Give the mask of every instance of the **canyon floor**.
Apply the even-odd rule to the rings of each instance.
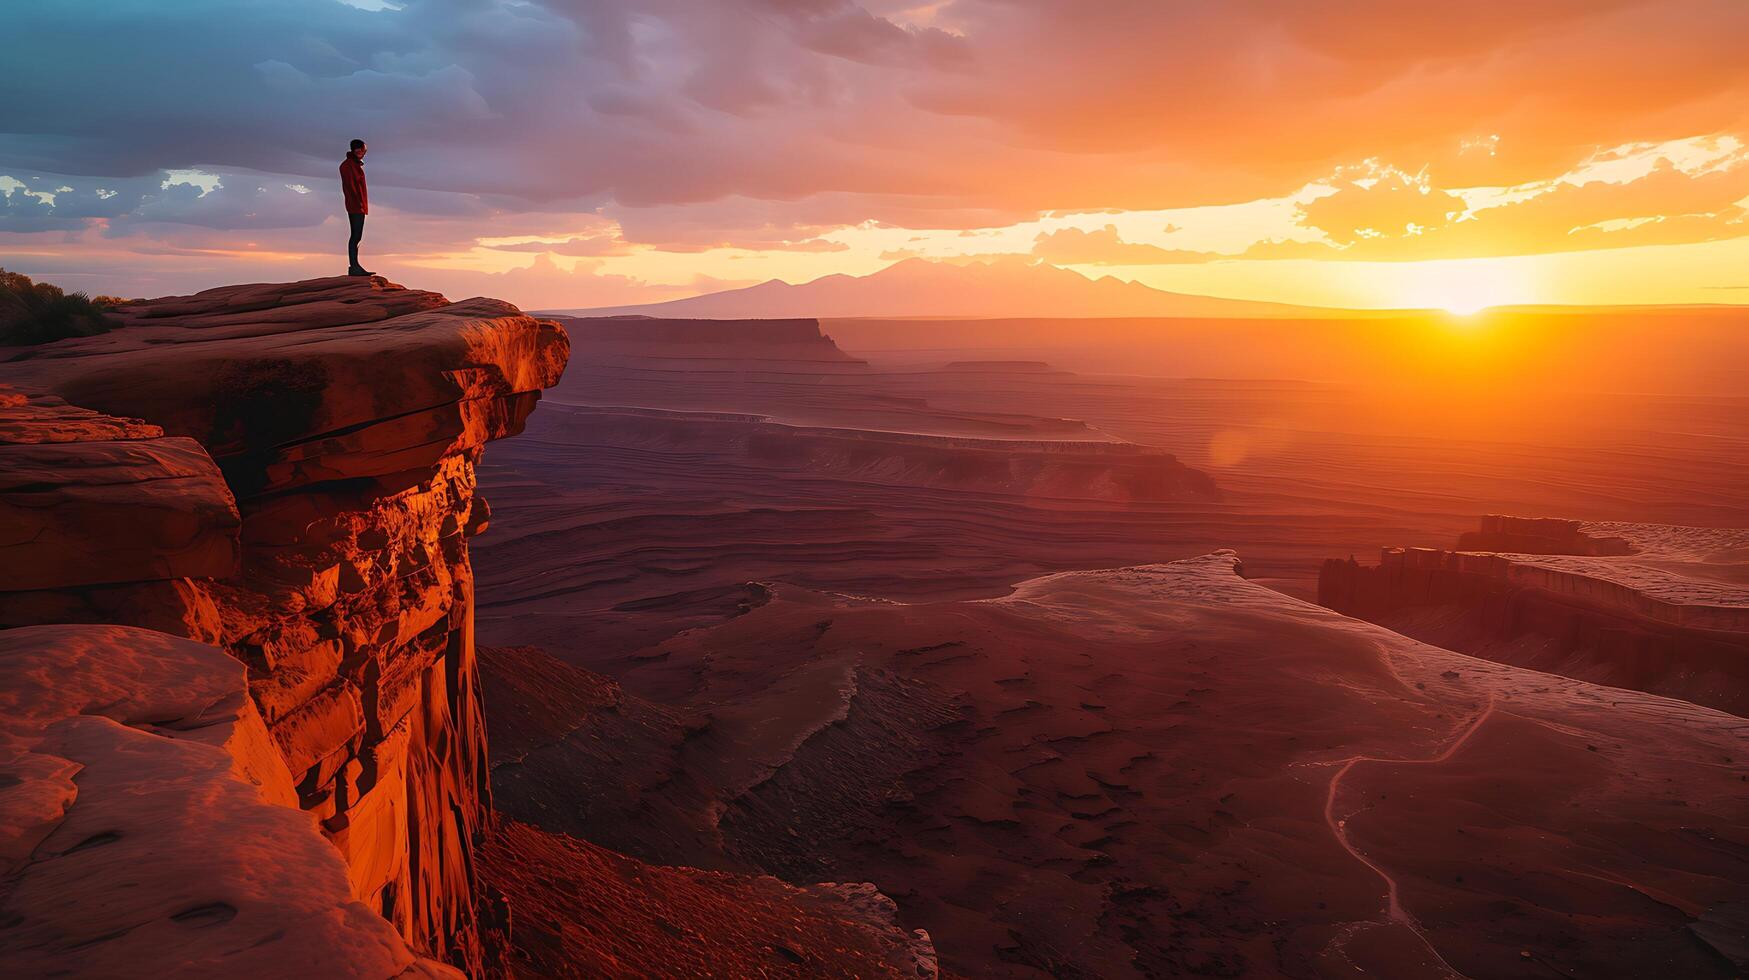
[[[1749,528],[1749,412],[1742,396],[1212,380],[1080,374],[999,351],[839,347],[802,320],[752,326],[637,320],[568,322],[576,356],[523,434],[498,445],[479,470],[494,530],[474,543],[496,805],[515,819],[660,865],[778,876],[794,886],[869,881],[897,903],[900,924],[929,931],[945,972],[971,976],[1525,976],[1737,975],[1743,969],[1749,890],[1749,747],[1744,741],[1740,547],[1676,555],[1655,527]],[[1494,512],[1634,525],[1642,558],[1585,581],[1626,581],[1628,598],[1460,575],[1449,593],[1399,575],[1342,615],[1309,602],[1334,588],[1326,563],[1398,548],[1448,549]],[[1642,606],[1673,582],[1725,618],[1701,624],[1720,645],[1698,674]],[[1513,576],[1605,558],[1529,556]],[[1624,649],[1642,659],[1632,671],[1609,659]]]

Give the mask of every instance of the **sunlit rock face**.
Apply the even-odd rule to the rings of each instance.
[[[0,964],[10,976],[359,976],[458,977],[457,971],[415,953],[393,927],[354,897],[342,858],[322,837],[310,814],[299,812],[290,774],[249,696],[243,665],[211,646],[149,630],[121,626],[55,625],[0,631],[0,761],[8,778],[0,788],[0,870],[8,882],[0,904]]]
[[[127,306],[124,327],[105,335],[0,352],[0,480],[1,626],[101,622],[136,625],[216,644],[247,666],[250,698],[288,774],[298,805],[312,813],[344,859],[351,896],[389,921],[414,949],[467,967],[480,956],[472,906],[473,847],[489,814],[485,740],[473,643],[473,579],[466,540],[487,526],[487,506],[474,495],[476,461],[485,442],[519,431],[543,389],[558,380],[570,349],[563,329],[488,298],[455,302],[373,278],[239,286]]]
[[[0,388],[0,590],[21,591],[115,582],[227,575],[236,567],[238,516],[231,492],[208,453],[193,439],[166,436],[159,427],[74,407],[53,396]]]

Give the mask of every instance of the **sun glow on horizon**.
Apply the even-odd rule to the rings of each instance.
[[[1479,299],[1472,297],[1464,297],[1444,300],[1429,308],[1439,309],[1458,318],[1467,319],[1485,311],[1490,310],[1502,304],[1492,303],[1484,299]]]
[[[1439,309],[1463,318],[1494,307],[1534,304],[1543,300],[1542,291],[1526,265],[1492,259],[1475,259],[1427,262],[1404,266],[1404,279],[1399,287],[1400,305],[1406,308]]]

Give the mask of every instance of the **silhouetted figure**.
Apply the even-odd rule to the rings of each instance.
[[[353,139],[350,145],[350,150],[340,165],[339,170],[346,208],[350,224],[349,253],[349,276],[367,276],[375,274],[361,267],[358,257],[358,247],[363,235],[365,219],[368,212],[368,199],[366,179],[362,161],[368,150],[366,143],[360,139]]]

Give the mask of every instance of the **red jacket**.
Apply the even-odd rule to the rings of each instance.
[[[340,176],[345,199],[345,205],[347,213],[368,214],[368,197],[365,173],[361,161],[350,151],[339,167]]]

